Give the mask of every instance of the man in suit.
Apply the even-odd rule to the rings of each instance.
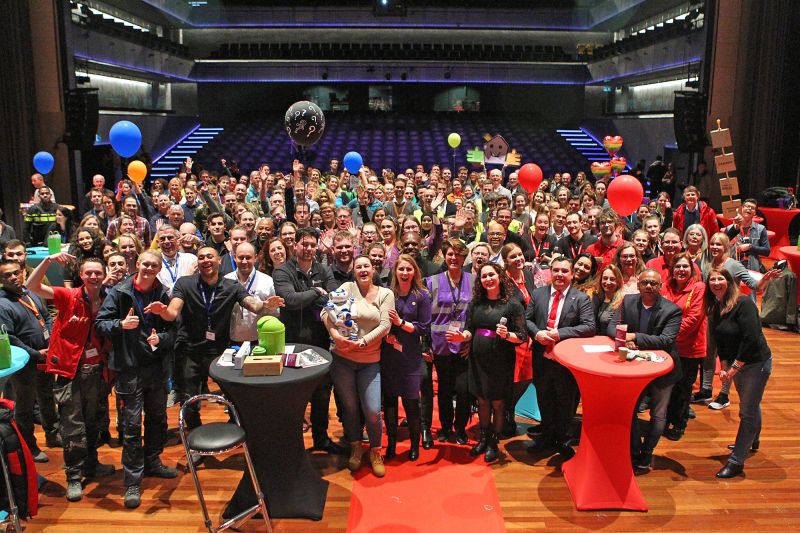
[[[561,340],[578,337],[592,337],[595,333],[595,321],[591,302],[587,295],[571,286],[573,274],[571,261],[562,256],[551,260],[551,285],[540,287],[535,290],[526,311],[526,318],[529,335],[533,338],[533,382],[536,388],[541,416],[541,433],[527,450],[532,453],[553,448],[568,459],[574,455],[574,450],[566,443],[567,433],[577,407],[578,386],[570,371],[555,360],[553,354],[553,346]]]
[[[619,312],[609,323],[607,334],[613,338],[618,324],[627,324],[626,345],[629,349],[662,350],[668,352],[673,357],[674,367],[668,374],[658,377],[647,387],[645,392],[650,398],[651,426],[643,442],[639,432],[637,412],[634,408],[631,435],[631,453],[633,465],[637,470],[645,471],[649,470],[653,452],[665,428],[667,409],[673,385],[681,378],[681,367],[676,350],[675,340],[680,328],[682,313],[680,308],[660,294],[662,280],[661,275],[656,269],[647,268],[638,277],[639,294],[625,295]]]

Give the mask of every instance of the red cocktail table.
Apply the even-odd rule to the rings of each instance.
[[[649,509],[638,487],[632,468],[630,452],[630,432],[632,418],[638,397],[644,389],[653,379],[670,371],[673,365],[672,358],[664,352],[656,352],[666,357],[666,361],[659,363],[643,361],[620,362],[616,352],[595,353],[587,352],[583,346],[614,346],[614,341],[608,337],[598,336],[591,338],[577,338],[565,340],[555,345],[554,354],[557,361],[570,369],[579,385],[583,408],[581,441],[574,458],[564,463],[562,470],[577,510],[620,509],[642,511]]]
[[[759,209],[765,217],[768,229],[775,232],[775,239],[770,241],[771,245],[771,252],[769,257],[776,259],[782,259],[783,257],[778,249],[791,244],[789,241],[789,227],[794,217],[800,214],[800,209],[788,209],[765,207],[760,207]]]

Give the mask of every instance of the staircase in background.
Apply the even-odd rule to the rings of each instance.
[[[563,138],[577,151],[587,159],[590,163],[596,161],[610,161],[610,156],[601,143],[590,135],[583,129],[556,129],[557,133]]]
[[[153,178],[164,178],[168,179],[174,177],[181,164],[189,157],[196,159],[195,155],[207,144],[223,132],[224,128],[220,128],[202,127],[198,126],[185,137],[169,150],[160,158],[154,161],[150,175]]]

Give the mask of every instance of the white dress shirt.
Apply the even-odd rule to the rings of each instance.
[[[230,336],[232,341],[239,343],[246,341],[254,341],[258,340],[257,323],[258,319],[266,315],[279,316],[278,311],[269,311],[265,309],[259,314],[252,313],[237,303],[233,308],[230,329]],[[250,275],[243,285],[251,295],[261,300],[265,299],[276,294],[272,277],[254,268]],[[231,272],[223,277],[239,282],[236,272]]]

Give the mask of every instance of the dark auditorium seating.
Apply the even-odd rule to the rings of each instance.
[[[498,116],[479,114],[434,113],[413,115],[389,113],[346,113],[326,112],[326,132],[317,144],[307,149],[305,162],[325,167],[331,158],[341,159],[347,151],[354,150],[362,154],[365,163],[375,169],[388,168],[400,171],[419,162],[428,166],[434,163],[453,166],[452,151],[447,144],[447,136],[452,132],[458,132],[462,138],[462,145],[456,150],[456,166],[466,164],[466,151],[476,146],[484,146],[483,135],[500,133],[522,155],[522,162],[537,162],[548,176],[556,170],[589,171],[589,162],[556,133],[555,128],[532,128],[529,124],[542,122],[523,116]],[[219,158],[237,159],[241,169],[253,170],[262,162],[270,163],[273,168],[284,171],[291,168],[291,161],[296,155],[284,129],[282,115],[265,117],[225,126],[224,132],[209,143],[195,156],[195,160],[207,168],[218,171]],[[222,124],[205,124],[209,126],[222,126]]]

